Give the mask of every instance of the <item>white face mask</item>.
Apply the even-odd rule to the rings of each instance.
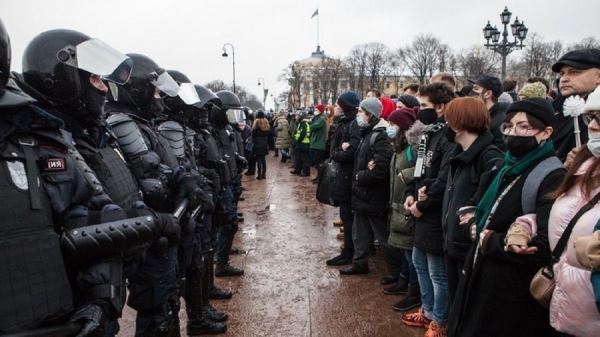
[[[587,147],[594,157],[599,158],[600,158],[600,132],[589,132],[588,137],[589,135],[589,139],[587,143]]]

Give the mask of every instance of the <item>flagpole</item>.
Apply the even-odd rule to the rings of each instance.
[[[318,13],[317,16],[317,46],[320,46],[320,26],[319,21],[320,16],[319,14],[321,13]],[[317,13],[318,11],[318,6],[317,8]]]

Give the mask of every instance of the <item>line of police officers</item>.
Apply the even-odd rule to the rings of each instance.
[[[10,73],[11,48],[7,31],[0,20],[0,235],[0,336],[115,336],[119,330],[118,323],[129,290],[127,304],[137,311],[136,336],[179,336],[180,297],[186,302],[188,336],[226,332],[227,315],[212,308],[208,299],[231,299],[231,292],[214,287],[214,276],[242,275],[244,271],[229,265],[229,255],[238,224],[237,203],[241,193],[240,173],[246,166],[238,123],[245,120],[238,96],[226,91],[215,93],[204,87],[193,83],[181,72],[164,70],[148,57],[140,54],[123,54],[101,41],[72,30],[53,30],[42,33],[31,41],[24,52],[22,74]]]

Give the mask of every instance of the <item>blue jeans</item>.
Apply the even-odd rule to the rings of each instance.
[[[446,323],[448,315],[448,279],[444,256],[440,255],[430,254],[423,251],[416,247],[413,247],[412,259],[417,273],[421,294],[422,306],[426,317],[442,324]]]

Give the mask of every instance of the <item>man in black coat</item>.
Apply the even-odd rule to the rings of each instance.
[[[362,101],[356,118],[356,124],[361,128],[362,140],[356,151],[354,162],[351,205],[354,212],[354,219],[352,233],[354,248],[354,255],[351,267],[339,270],[341,275],[365,274],[369,273],[368,260],[374,238],[378,240],[384,249],[387,245],[387,239],[389,235],[389,229],[387,225],[387,213],[390,189],[389,182],[389,166],[393,153],[393,149],[385,131],[389,124],[384,120],[379,118],[383,107],[380,101],[376,98],[371,97]]]
[[[564,161],[568,153],[575,148],[575,141],[573,117],[563,115],[563,103],[570,97],[577,95],[586,100],[588,96],[600,83],[600,49],[582,49],[569,52],[564,55],[552,66],[552,71],[560,74],[559,87],[560,95],[553,103],[555,111],[554,122],[552,126],[555,131],[552,135],[557,157]],[[588,138],[587,132],[587,128],[581,119],[579,119],[582,145],[586,143]]]
[[[494,145],[505,151],[505,147],[502,135],[500,131],[500,126],[504,121],[509,104],[507,103],[498,102],[498,97],[503,93],[501,81],[496,77],[486,75],[482,75],[476,80],[469,80],[469,82],[473,84],[473,93],[480,97],[486,105],[490,113],[491,121],[490,131],[494,137]]]
[[[355,154],[360,142],[360,129],[356,121],[356,116],[360,100],[356,93],[351,91],[341,94],[337,101],[336,108],[342,111],[342,115],[339,118],[337,127],[331,138],[331,144],[330,153],[331,159],[339,165],[339,171],[336,177],[335,182],[333,199],[337,201],[339,205],[340,219],[342,220],[344,228],[344,246],[340,254],[326,261],[327,265],[336,266],[348,264],[352,263],[352,259],[354,252],[354,248],[352,240],[352,229],[354,216],[352,211],[351,200],[354,160]]]

